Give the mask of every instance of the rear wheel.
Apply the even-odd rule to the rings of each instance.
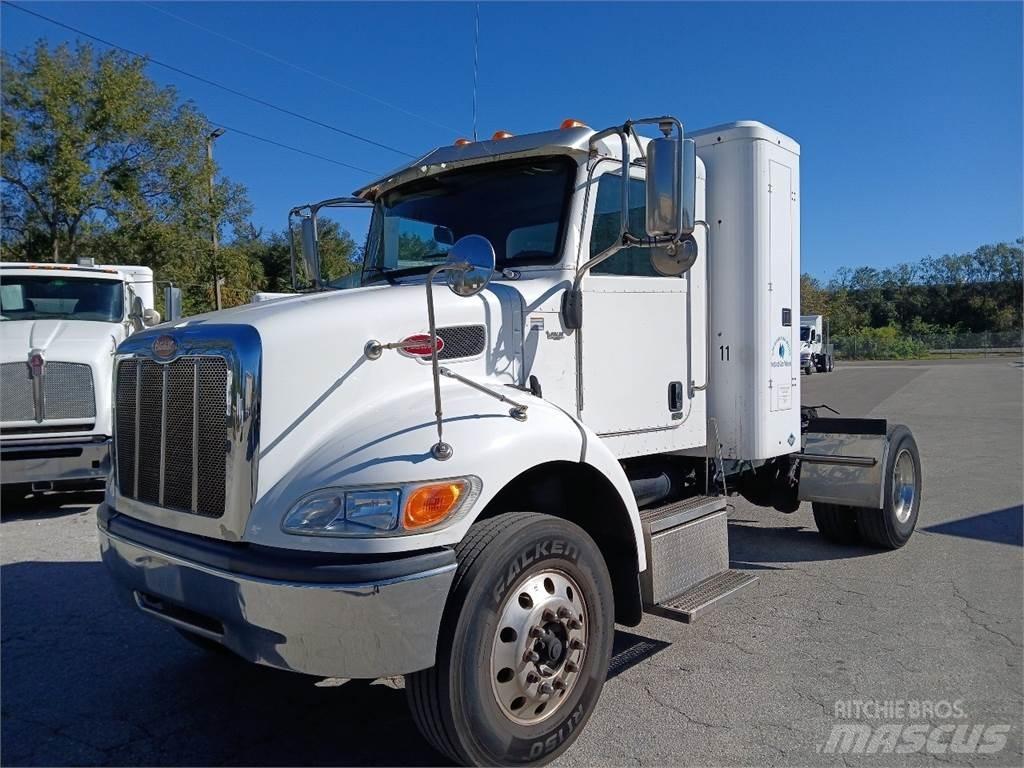
[[[602,555],[590,537],[576,525],[554,517],[531,513],[508,513],[475,524],[456,549],[459,562],[438,640],[437,661],[433,668],[405,676],[407,697],[417,726],[434,747],[458,763],[475,765],[540,764],[554,759],[572,743],[594,709],[604,682],[611,651],[614,609],[610,579]]]
[[[858,514],[858,527],[862,538],[869,544],[886,549],[897,549],[907,543],[915,528],[919,512],[922,480],[920,456],[916,442],[910,430],[905,425],[890,425],[888,432],[889,448],[883,477],[884,491],[883,508],[879,510],[863,509]]]
[[[820,502],[814,502],[812,506],[814,519],[818,530],[824,538],[832,542],[842,544],[853,544],[858,542],[860,538],[858,527],[858,509],[855,508]]]

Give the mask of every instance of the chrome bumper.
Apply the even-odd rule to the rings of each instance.
[[[0,478],[3,484],[76,481],[105,480],[109,471],[109,438],[75,440],[62,438],[43,440],[6,440],[0,443]]]
[[[287,670],[321,676],[373,678],[411,672],[433,666],[440,621],[456,566],[450,549],[379,562],[358,561],[334,566],[309,553],[272,550],[253,553],[246,545],[230,544],[159,528],[111,513],[103,504],[98,513],[101,556],[123,596],[142,611],[185,630],[219,642],[249,661]],[[345,582],[347,573],[372,577]],[[427,570],[407,572],[420,562],[429,566]],[[195,558],[166,551],[195,552]],[[373,579],[375,571],[386,577]],[[321,560],[311,565],[310,556]],[[166,537],[166,548],[158,539]]]

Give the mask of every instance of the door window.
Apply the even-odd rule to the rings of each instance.
[[[619,233],[622,185],[622,175],[607,173],[600,177],[596,198],[590,244],[590,254],[591,258],[615,243]],[[635,246],[621,250],[592,269],[592,273],[625,276],[660,277],[651,264],[651,248]],[[645,227],[646,203],[645,182],[641,179],[630,178],[629,183],[629,230],[634,233],[644,232]]]

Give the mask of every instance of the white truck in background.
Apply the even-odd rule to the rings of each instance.
[[[834,346],[831,340],[829,321],[821,315],[801,315],[800,320],[800,366],[805,374],[810,375],[816,371],[820,373],[827,373],[834,371]]]
[[[160,321],[153,302],[153,273],[149,267],[97,265],[85,260],[75,264],[0,263],[0,479],[6,500],[25,494],[59,488],[101,486],[109,470],[108,451],[113,430],[111,384],[115,349],[128,335]]]
[[[800,208],[797,142],[760,122],[731,123],[684,136],[681,122],[666,115],[596,131],[571,119],[556,130],[441,147],[354,193],[297,210],[309,293],[237,307],[136,334],[120,345],[115,362],[116,414],[112,474],[97,516],[102,559],[127,602],[204,647],[231,651],[252,662],[314,675],[359,678],[402,675],[414,720],[429,742],[453,761],[466,764],[537,764],[552,760],[573,742],[594,710],[608,670],[615,622],[635,626],[646,611],[689,622],[758,577],[730,567],[726,504],[732,493],[785,513],[810,500],[818,529],[828,540],[892,549],[905,545],[916,525],[921,499],[921,460],[909,429],[878,419],[819,418],[801,408],[799,342]],[[316,246],[316,213],[323,205],[372,207],[359,288],[328,290]]]

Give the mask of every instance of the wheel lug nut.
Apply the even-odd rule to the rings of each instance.
[[[560,691],[566,689],[566,685],[561,679],[553,681],[553,688]]]
[[[526,684],[531,685],[539,681],[539,676],[533,672],[529,672],[526,677]]]
[[[540,685],[538,689],[539,693],[545,695],[549,695],[553,693],[554,689],[551,683],[544,682]]]
[[[566,671],[570,673],[574,673],[578,671],[579,667],[574,661],[568,660],[570,661],[566,661],[565,666]]]
[[[572,617],[567,623],[567,627],[568,626],[570,630],[577,630],[583,627],[580,621]]]
[[[535,626],[530,629],[528,633],[529,637],[535,638],[539,638],[543,636],[544,632],[540,627]]]
[[[569,645],[570,649],[575,650],[584,650],[586,646],[583,642],[575,638],[570,641]]]
[[[543,621],[547,622],[551,622],[556,620],[557,618],[556,614],[550,609],[545,609],[542,614]]]
[[[558,609],[557,613],[558,619],[566,619],[572,617],[572,612],[567,608],[563,606]]]
[[[535,651],[531,650],[527,650],[523,657],[523,662],[536,662],[540,660],[539,654]]]

